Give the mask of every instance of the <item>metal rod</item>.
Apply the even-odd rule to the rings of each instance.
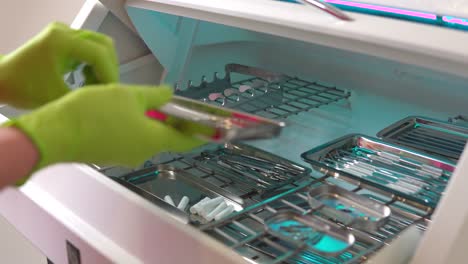
[[[327,3],[321,1],[315,0],[299,0],[300,2],[305,3],[318,8],[323,11],[328,13],[341,20],[346,21],[353,21],[353,19],[347,15],[337,8]]]

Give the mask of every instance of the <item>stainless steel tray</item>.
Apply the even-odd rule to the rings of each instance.
[[[303,153],[302,158],[317,168],[331,174],[337,177],[341,175],[352,178],[384,190],[389,191],[399,196],[431,207],[435,207],[440,198],[455,167],[453,161],[442,158],[435,158],[428,155],[363,135],[356,134],[346,136]]]
[[[412,116],[399,121],[378,132],[377,136],[388,142],[389,142],[401,145],[425,152],[429,154],[445,157],[457,161],[463,151],[468,138],[468,127],[459,126],[452,123],[445,122],[423,117],[416,117]]]
[[[199,182],[195,176],[191,175],[183,170],[174,168],[166,165],[157,165],[119,178],[119,183],[125,182],[126,187],[133,186],[132,190],[139,189],[138,194],[143,192],[147,195],[155,197],[150,201],[159,200],[156,204],[166,210],[171,214],[180,215],[177,208],[169,205],[163,200],[165,195],[170,195],[176,204],[181,200],[183,196],[187,196],[190,201],[184,212],[189,219],[191,223],[203,224],[207,222],[203,219],[194,215],[190,214],[189,209],[191,206],[197,203],[205,197],[214,198],[221,196],[225,198],[226,203],[233,205],[236,211],[242,210],[244,205],[243,199],[233,195],[218,187],[213,185],[208,182]]]
[[[266,139],[278,136],[286,123],[280,121],[276,121],[246,113],[216,106],[178,96],[174,96],[171,101],[160,108],[147,111],[146,115],[151,118],[167,123],[177,129],[182,129],[185,133],[189,132],[203,139],[214,142],[227,142],[237,140],[247,140]]]
[[[230,144],[225,144],[221,147],[214,150],[205,151],[195,157],[197,166],[211,169],[221,175],[229,175],[232,180],[248,184],[261,192],[267,192],[281,187],[299,180],[304,177],[309,176],[310,170],[290,161],[275,155],[256,148],[241,144]]]
[[[320,210],[320,212],[336,221],[355,228],[366,230],[376,230],[384,224],[388,219],[391,213],[391,209],[387,206],[381,203],[334,185],[323,185],[313,189],[308,192],[308,197],[311,208]]]
[[[120,178],[116,177],[109,177],[123,186],[147,200],[161,208],[170,213],[170,215],[176,219],[184,224],[188,224],[190,221],[190,219],[186,212],[182,212],[182,211],[165,202],[162,198],[156,196],[152,193],[147,191],[132,184]]]
[[[310,169],[304,167],[298,164],[276,155],[259,149],[257,148],[242,144],[234,144],[228,143],[223,146],[223,152],[230,157],[232,161],[236,161],[241,162],[245,164],[254,168],[259,166],[262,168],[288,174],[300,175],[304,175],[310,173]]]
[[[280,157],[250,146],[229,143],[222,146],[213,145],[207,146],[203,149],[185,155],[173,154],[162,155],[158,163],[149,163],[146,168],[120,176],[117,181],[122,184],[175,215],[180,215],[176,208],[169,208],[163,200],[164,195],[169,195],[178,202],[184,195],[190,199],[191,206],[205,197],[214,198],[220,196],[225,197],[227,203],[233,205],[236,211],[291,188],[298,182],[309,176],[310,170]],[[216,162],[223,160],[227,162],[245,161],[246,167],[237,167],[233,170],[221,166]],[[191,218],[191,222],[197,224],[204,224],[204,220],[193,215],[185,214]]]
[[[265,225],[268,232],[274,236],[280,238],[293,244],[298,248],[305,247],[313,251],[326,256],[335,256],[339,255],[353,245],[355,241],[355,236],[345,229],[339,227],[332,223],[327,222],[318,218],[307,215],[301,215],[293,211],[288,210],[286,211],[279,212],[265,221]]]

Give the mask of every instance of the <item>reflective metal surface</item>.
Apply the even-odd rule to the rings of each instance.
[[[317,82],[308,81],[278,73],[270,72],[262,69],[236,64],[228,64],[226,67],[226,75],[221,80],[215,72],[213,81],[207,82],[205,77],[202,77],[202,81],[199,86],[195,86],[190,83],[186,89],[180,89],[180,86],[176,91],[177,95],[210,103],[215,105],[222,106],[253,114],[271,119],[284,119],[290,116],[342,100],[350,97],[350,92],[336,87],[327,85]],[[234,74],[244,77],[241,81],[234,81]]]
[[[125,182],[125,186],[132,186],[132,190],[138,190],[138,193],[144,192],[144,197],[150,196],[157,200],[165,203],[163,199],[168,194],[177,205],[183,196],[187,196],[190,202],[185,211],[186,216],[190,218],[192,224],[206,224],[204,220],[189,213],[188,208],[206,197],[213,198],[221,196],[226,198],[225,201],[237,211],[283,191],[295,187],[297,183],[307,177],[310,170],[280,157],[252,147],[233,143],[222,146],[211,146],[206,149],[184,155],[174,154],[169,154],[157,164],[152,164],[148,167],[119,177],[119,182]],[[235,164],[236,157],[249,162],[245,164]],[[176,207],[171,207],[168,211],[172,213]],[[167,209],[167,204],[164,204],[164,209]],[[251,166],[255,162],[255,168]]]
[[[349,16],[339,9],[323,1],[315,0],[296,0],[299,2],[307,4],[315,7],[327,13],[328,13],[341,20],[348,21],[352,21],[353,19]]]
[[[447,159],[439,159],[373,138],[358,134],[346,136],[308,151],[302,154],[303,159],[315,166],[326,167],[331,174],[336,173],[336,176],[345,175],[359,180],[394,193],[406,199],[433,207],[437,204],[455,168],[455,164]]]
[[[463,151],[468,138],[468,127],[459,126],[452,123],[445,122],[423,117],[408,117],[393,124],[379,132],[377,136],[385,140],[386,141],[423,151],[427,153],[444,157],[457,161]],[[462,119],[463,117],[457,118]]]
[[[282,239],[296,245],[299,248],[306,248],[310,250],[326,256],[335,256],[339,255],[353,245],[356,237],[347,230],[339,227],[339,226],[316,217],[312,217],[307,215],[302,215],[290,210],[286,210],[279,212],[266,220],[265,224],[267,232],[275,237]]]
[[[339,187],[332,185],[323,185],[312,190],[308,194],[309,203],[312,208],[318,210],[326,216],[346,225],[364,230],[376,230],[383,225],[388,219],[391,213],[391,209],[384,204]]]
[[[290,224],[295,225],[301,221],[301,217],[306,216],[307,219],[315,219],[317,223],[323,223],[319,229],[323,230],[328,225],[327,221],[333,221],[318,209],[310,206],[308,194],[315,189],[331,184],[330,180],[342,188],[349,187],[349,183],[325,175],[322,179],[311,179],[297,187],[245,209],[224,220],[201,226],[202,230],[242,255],[248,261],[252,263],[302,263],[306,264],[319,263],[361,263],[366,261],[368,256],[389,243],[401,232],[412,226],[425,230],[427,212],[421,211],[408,204],[404,204],[393,198],[393,194],[379,190],[368,189],[366,185],[352,187],[350,191],[367,198],[385,203],[392,210],[386,221],[376,230],[348,226],[342,223],[334,222],[346,233],[341,233],[339,242],[331,239],[325,248],[329,253],[320,252],[316,249],[311,249],[307,242],[301,244],[302,238],[306,241],[323,238],[319,236],[308,237],[306,233],[297,232],[294,228],[280,234],[280,228],[286,225],[283,220],[289,218],[293,220]],[[354,236],[354,243],[340,243],[344,241],[352,242],[347,232]],[[272,228],[275,223],[279,224]]]
[[[181,211],[185,217],[190,219],[192,223],[198,222],[202,223],[206,222],[202,219],[190,214],[189,209],[190,207],[206,197],[213,198],[222,196],[228,204],[232,204],[236,210],[241,210],[244,205],[243,199],[231,193],[208,182],[199,182],[195,176],[181,169],[177,169],[168,165],[157,165],[146,169],[135,172],[119,178],[119,182],[125,182],[126,187],[133,186],[132,191],[138,190],[138,193],[145,192],[145,197],[152,196],[151,201],[157,200],[164,203],[163,209],[172,214],[179,215]],[[177,209],[177,205],[184,196],[188,197],[190,202],[183,211]],[[175,201],[175,206],[171,206],[164,201],[164,196],[169,196]],[[159,202],[156,205],[161,206]]]
[[[125,187],[130,190],[136,193],[142,197],[168,212],[171,216],[175,218],[179,221],[185,224],[189,224],[189,217],[183,212],[165,202],[162,198],[156,196],[152,193],[138,187],[122,179],[116,177],[112,178],[112,179]]]
[[[268,191],[280,188],[285,185],[299,180],[304,177],[307,177],[310,170],[292,162],[275,155],[255,148],[240,144],[225,144],[225,146],[212,151],[204,151],[196,159],[199,166],[204,167],[208,167],[213,170],[232,175],[231,178],[245,183],[249,183],[256,188],[259,193],[266,193]]]
[[[157,109],[147,111],[147,116],[169,124],[177,129],[182,129],[186,133],[188,132],[209,141],[218,142],[227,142],[235,140],[245,140],[266,139],[278,136],[286,123],[270,120],[262,117],[223,108],[177,96],[173,96],[172,101]]]

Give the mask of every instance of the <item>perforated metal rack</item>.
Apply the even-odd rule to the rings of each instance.
[[[216,72],[212,82],[207,82],[205,77],[202,77],[202,82],[198,87],[190,84],[188,88],[184,90],[178,90],[178,94],[187,97],[213,103],[219,105],[237,109],[242,111],[259,115],[264,117],[276,119],[283,119],[289,116],[303,112],[344,99],[349,98],[351,94],[349,91],[343,90],[336,87],[320,83],[303,80],[298,78],[271,72],[261,69],[235,64],[228,64],[226,67],[226,74],[224,78],[219,78]],[[241,74],[249,77],[239,81],[233,81],[233,73]]]
[[[201,229],[228,246],[251,261],[258,263],[362,263],[373,253],[393,240],[400,233],[409,227],[415,225],[421,230],[425,230],[428,213],[409,206],[403,205],[389,193],[371,194],[362,186],[357,186],[350,190],[363,195],[366,191],[369,198],[382,201],[391,208],[392,214],[387,223],[375,232],[354,229],[350,227],[342,226],[352,231],[355,236],[356,240],[352,247],[336,257],[327,257],[309,250],[305,247],[295,247],[278,237],[272,235],[266,231],[265,220],[281,210],[286,209],[292,210],[298,213],[319,216],[318,212],[311,209],[307,201],[307,191],[323,184],[329,184],[330,176],[326,176],[322,179],[313,180],[276,197],[270,199],[236,214],[229,218],[203,227]],[[333,178],[334,183],[338,182]]]

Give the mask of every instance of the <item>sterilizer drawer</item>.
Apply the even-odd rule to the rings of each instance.
[[[216,74],[214,79],[176,91],[180,95],[222,106],[228,106],[267,117],[283,120],[290,125],[279,139],[248,143],[280,156],[276,158],[266,152],[260,155],[261,150],[233,144],[222,147],[212,145],[184,154],[167,154],[158,156],[130,174],[124,172],[119,175],[117,168],[102,168],[101,172],[117,178],[120,183],[144,191],[145,195],[157,200],[159,205],[166,195],[171,195],[177,203],[183,196],[190,197],[190,207],[207,196],[211,198],[220,196],[235,204],[237,213],[231,216],[212,223],[185,209],[185,222],[199,228],[233,249],[251,262],[260,263],[270,263],[277,259],[290,263],[296,261],[307,263],[323,262],[338,263],[358,263],[366,261],[408,230],[414,228],[421,232],[425,231],[439,196],[444,190],[453,170],[454,165],[434,159],[426,162],[436,162],[449,171],[445,174],[437,168],[421,167],[421,173],[428,173],[417,180],[417,171],[404,182],[405,188],[414,183],[414,188],[420,188],[420,181],[427,181],[428,186],[434,184],[428,177],[434,177],[437,183],[436,190],[428,189],[425,197],[431,197],[432,193],[436,194],[432,200],[414,198],[401,192],[403,185],[393,184],[400,187],[398,191],[343,173],[335,172],[324,166],[316,165],[311,172],[306,170],[307,164],[300,160],[299,150],[325,143],[328,138],[346,134],[351,128],[368,133],[375,133],[381,129],[374,130],[370,113],[361,113],[364,120],[358,126],[345,119],[361,105],[348,105],[355,92],[319,82],[278,74],[281,78],[270,79],[249,76],[250,70],[245,75],[235,80],[218,78]],[[284,241],[275,241],[262,225],[267,220],[266,211],[274,214],[285,208],[309,215],[317,211],[318,217],[324,217],[319,209],[307,206],[306,192],[321,185],[330,186],[338,185],[367,199],[388,206],[392,212],[389,222],[372,231],[357,225],[336,221],[352,230],[357,239],[357,243],[335,257],[311,250],[303,250],[302,246],[292,247]],[[308,176],[269,187],[265,182],[252,182],[252,175],[245,171],[237,171],[233,163],[240,154],[246,162],[259,155],[273,164],[295,164]],[[394,146],[375,143],[380,148],[373,148],[365,139],[359,144],[379,152],[396,149],[387,153],[387,166],[399,167],[394,158],[400,154],[409,161],[425,162],[423,153],[413,153]],[[165,168],[172,168],[171,184],[166,184]],[[189,189],[184,178],[197,179],[196,184],[190,184],[195,191]],[[174,207],[168,212],[181,215]],[[339,122],[347,122],[351,127],[342,126]],[[404,167],[406,175],[413,168]],[[181,189],[171,188],[178,182]],[[209,99],[211,94],[217,94],[216,98]],[[232,157],[231,149],[238,150]],[[279,207],[274,201],[285,204]],[[322,128],[314,131],[314,126]],[[313,133],[313,139],[308,136]]]
[[[459,32],[370,16],[348,13],[354,20],[348,23],[307,7],[275,1],[205,1],[130,0],[124,7],[139,34],[167,71],[163,81],[174,84],[177,94],[285,121],[289,125],[278,139],[254,142],[249,144],[306,167],[307,165],[298,154],[351,133],[360,133],[373,137],[379,131],[398,120],[415,115],[420,115],[442,120],[450,116],[463,115],[468,95],[464,90],[466,75],[454,65],[461,62],[448,54],[465,52],[460,46],[449,44],[446,40],[464,39],[468,36]],[[375,192],[388,198],[381,200],[389,205],[398,207],[405,215],[418,215],[406,227],[419,227],[425,230],[436,203],[429,206],[411,202],[391,192],[387,194],[373,184],[366,184],[323,169],[327,176],[322,180],[336,184],[343,184],[350,190],[378,199],[365,191]],[[259,247],[249,235],[251,226],[242,224],[246,229],[236,230],[241,233],[226,233],[215,224],[209,233],[221,236],[220,240],[253,262],[271,261],[276,258],[287,261],[289,252],[274,242],[265,247]],[[238,76],[226,84],[224,77],[224,67],[231,63],[238,63],[277,73],[282,80],[260,80],[252,76]],[[365,261],[376,252],[385,251],[386,247],[374,245],[372,250],[353,251],[333,259],[322,258],[312,254],[306,255],[316,260],[299,260],[305,262],[356,262]],[[169,161],[155,157],[146,165],[155,166]],[[175,44],[169,48],[159,38],[168,38]],[[254,235],[259,239],[256,243],[264,243],[271,238]],[[396,237],[403,234],[390,225],[388,228],[396,232]],[[250,207],[245,208],[237,214],[248,214]],[[315,169],[312,177],[322,177]],[[395,28],[399,28],[399,35],[392,34]],[[446,181],[438,191],[445,191]],[[345,181],[333,181],[335,176]],[[272,253],[271,246],[280,251]],[[448,90],[440,93],[441,86]]]

